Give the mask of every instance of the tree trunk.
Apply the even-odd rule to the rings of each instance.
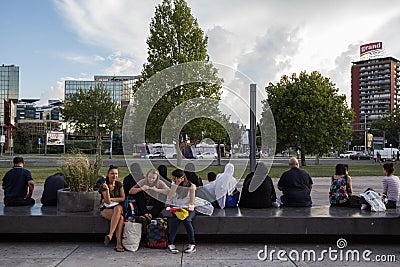
[[[306,166],[306,162],[305,153],[302,149],[300,149],[301,159],[301,166]]]
[[[182,151],[181,153],[179,141],[178,140],[175,144],[175,148],[177,157],[177,166],[182,166],[183,158]]]
[[[315,165],[319,165],[320,163],[320,158],[318,154],[316,155],[315,156]]]
[[[97,137],[96,144],[97,142],[96,149],[96,165],[101,167],[102,163],[101,158],[101,153],[102,145],[101,138],[101,134],[98,134]]]
[[[218,166],[222,165],[221,164],[221,160],[220,147],[220,141],[218,141],[217,146],[217,156]]]

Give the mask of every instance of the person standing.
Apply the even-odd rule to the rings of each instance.
[[[44,188],[41,199],[41,203],[45,206],[57,206],[57,192],[59,189],[68,188],[68,184],[66,183],[64,178],[61,173],[56,173],[46,178],[44,185]]]
[[[392,163],[386,163],[383,165],[383,169],[385,176],[382,181],[383,189],[383,194],[387,196],[388,200],[388,201],[385,205],[387,209],[389,209],[396,208],[396,204],[399,199],[400,189],[400,182],[399,177],[394,175],[394,164]]]
[[[34,205],[35,201],[32,196],[34,189],[34,182],[32,177],[30,171],[24,168],[24,158],[17,156],[19,157],[14,157],[13,162],[14,165],[12,169],[7,172],[3,178],[2,187],[4,191],[4,202],[5,206],[23,206]]]
[[[291,157],[289,161],[290,170],[287,171],[282,174],[278,183],[278,189],[283,192],[283,194],[280,199],[284,206],[303,207],[307,207],[312,205],[311,194],[312,186],[313,182],[310,176],[306,171],[299,168],[299,162],[295,157]]]

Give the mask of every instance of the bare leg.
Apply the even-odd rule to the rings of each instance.
[[[111,239],[118,225],[119,221],[120,220],[122,216],[121,217],[123,210],[121,205],[118,205],[113,208],[113,214],[111,218],[110,226],[110,230],[109,235]]]
[[[120,218],[117,225],[116,232],[116,239],[117,243],[116,247],[119,248],[123,248],[122,243],[122,236],[124,224],[124,221],[123,216],[120,216]]]

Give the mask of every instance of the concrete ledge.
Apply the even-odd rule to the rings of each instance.
[[[197,215],[193,222],[197,235],[310,235],[371,235],[400,236],[400,210],[389,210],[385,212],[378,213],[351,208],[343,208],[324,206],[314,206],[309,208],[291,208],[287,207],[281,208],[257,209],[242,209],[238,208],[221,210],[217,208],[212,216]],[[56,207],[47,207],[37,204],[31,207],[5,207],[0,203],[0,233],[38,234],[43,233],[55,234],[76,233],[103,234],[108,232],[110,222],[100,217],[98,211],[90,212],[68,213],[58,212]],[[182,223],[178,233],[182,235],[186,233]]]

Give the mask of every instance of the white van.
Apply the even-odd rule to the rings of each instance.
[[[395,161],[397,160],[397,156],[399,152],[399,149],[395,148],[385,148],[381,150],[374,150],[374,160],[377,161],[377,153],[379,152],[381,156],[381,161]]]

